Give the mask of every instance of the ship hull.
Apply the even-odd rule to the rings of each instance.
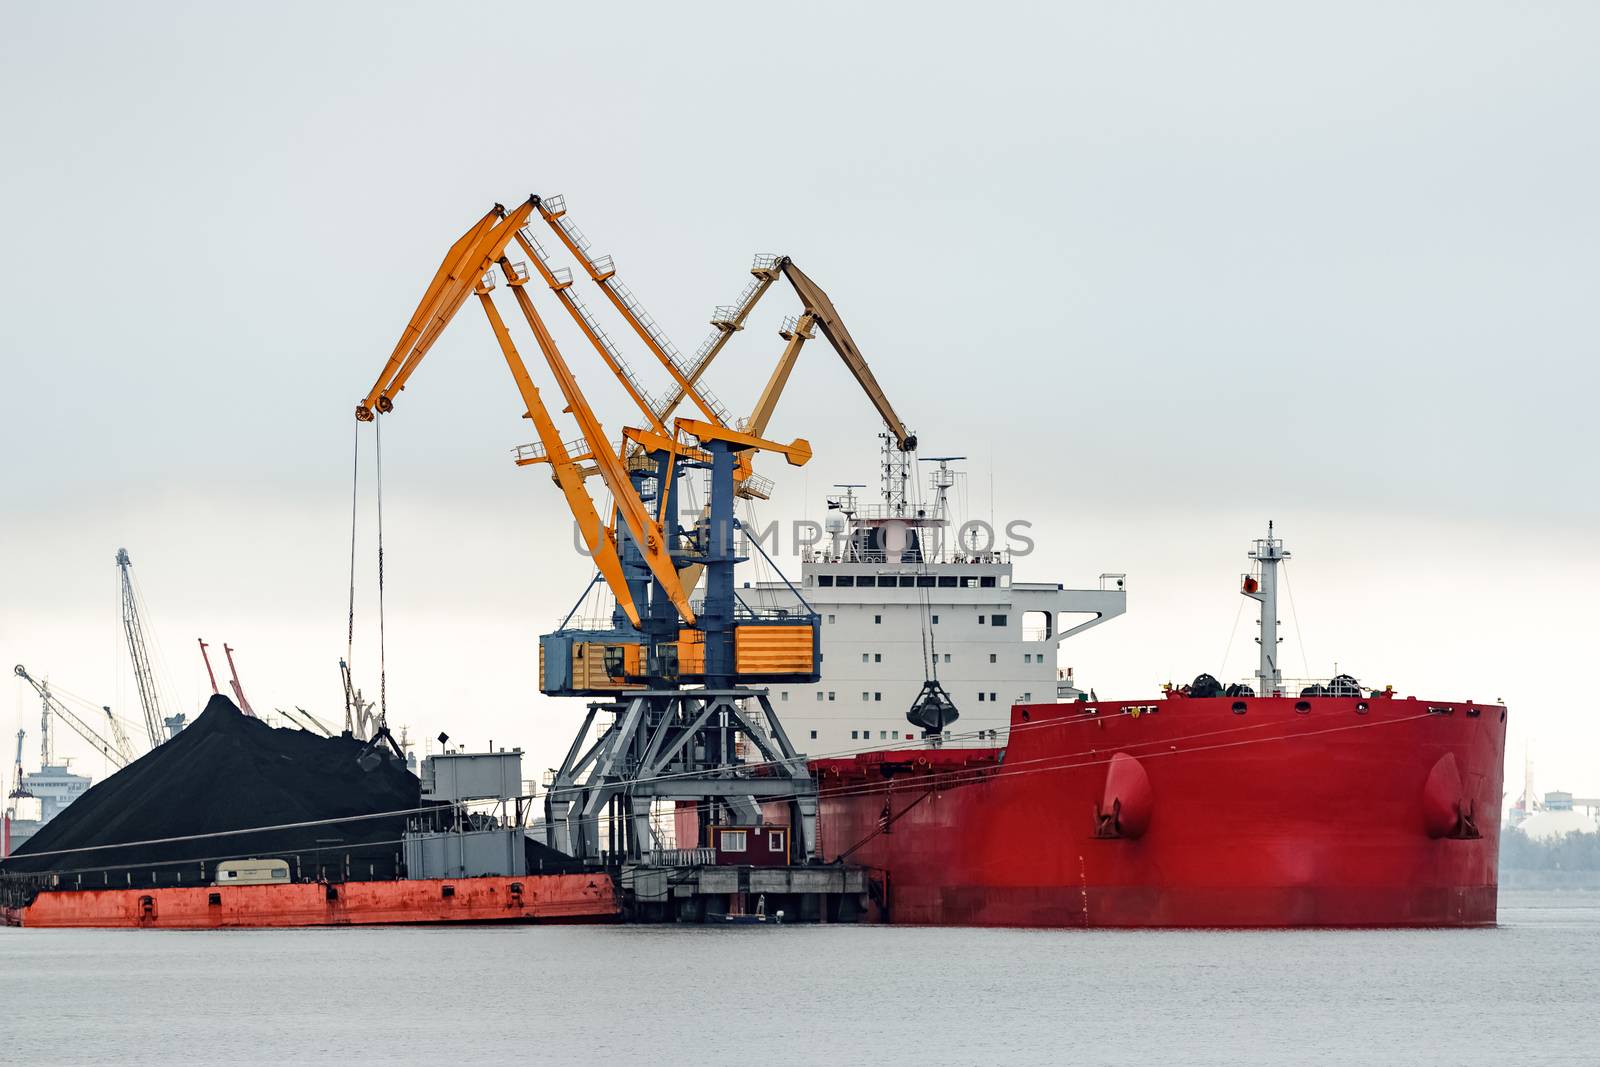
[[[612,881],[607,875],[563,874],[430,880],[425,879],[327,884],[303,883],[39,892],[26,906],[5,909],[4,918],[8,925],[45,928],[114,928],[199,929],[238,927],[284,927],[471,922],[574,922],[615,920],[620,912]]]
[[[1082,927],[1428,927],[1493,925],[1506,711],[1498,706],[1377,698],[1186,698],[1018,706],[1005,749],[942,748],[815,761],[821,785],[819,833],[824,856],[876,870],[880,919],[905,924]]]

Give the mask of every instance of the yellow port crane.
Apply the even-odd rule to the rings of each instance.
[[[798,467],[811,459],[811,447],[802,437],[785,444],[765,437],[773,412],[812,326],[821,328],[861,384],[905,451],[916,444],[888,403],[827,296],[783,256],[759,260],[738,306],[719,310],[713,322],[719,333],[690,360],[680,353],[634,294],[618,280],[613,257],[596,255],[567,214],[564,197],[532,198],[512,210],[496,204],[450,247],[356,416],[366,422],[393,410],[395,398],[468,298],[476,295],[539,439],[515,451],[518,465],[547,464],[618,607],[609,624],[566,625],[540,638],[540,689],[548,695],[598,696],[546,795],[547,843],[592,861],[601,854],[600,818],[608,811],[622,851],[638,860],[649,846],[653,803],[689,799],[739,818],[758,818],[762,801],[789,803],[801,856],[815,854],[816,787],[805,761],[790,742],[764,690],[748,686],[775,681],[811,682],[820,678],[820,618],[800,597],[800,607],[764,608],[747,603],[735,590],[735,496],[766,496],[749,476],[752,455],[772,451]],[[751,417],[736,423],[702,380],[705,369],[779,275],[788,278],[806,306]],[[629,398],[640,418],[611,437],[527,291],[536,272]],[[529,225],[536,212],[664,369],[671,382],[663,399],[654,399],[598,319],[574,292],[572,270],[556,265]],[[574,438],[563,433],[528,369],[494,296],[501,284],[509,291],[578,430]],[[676,510],[681,477],[688,469],[708,472],[709,501],[701,522],[680,528]],[[762,754],[764,775],[738,774],[745,743]],[[594,743],[584,747],[601,709],[615,713]],[[598,475],[610,497],[603,509],[587,484]],[[675,409],[687,399],[698,417],[678,417]],[[689,599],[704,575],[703,599]],[[515,262],[508,252],[514,245],[528,258]]]
[[[393,410],[394,400],[469,296],[477,295],[539,437],[538,454],[524,459],[550,463],[554,480],[563,491],[588,550],[623,611],[635,627],[642,623],[635,595],[624,572],[614,527],[604,523],[584,481],[589,473],[598,473],[611,495],[613,506],[653,576],[687,625],[696,617],[671,556],[662,517],[653,516],[631,481],[623,450],[612,451],[606,431],[524,288],[530,279],[525,263],[514,263],[503,253],[514,239],[529,253],[546,281],[579,323],[608,366],[648,417],[653,410],[630,370],[599,327],[570,291],[571,275],[561,276],[524,226],[535,209],[544,211],[597,280],[610,280],[610,274],[586,254],[587,242],[534,196],[527,201],[511,211],[498,204],[450,247],[368,395],[356,406],[356,417],[363,422]],[[563,440],[491,296],[497,266],[552,373],[581,435],[574,441]],[[743,450],[763,448],[781,453],[797,466],[809,459],[810,447],[803,440],[784,445],[726,428],[716,410],[702,398],[699,405],[715,421],[667,428],[659,418],[650,419],[657,446],[688,433],[705,441],[719,437]],[[663,336],[650,320],[642,319],[630,294],[614,298],[646,339]],[[660,341],[651,340],[652,347],[670,364]]]

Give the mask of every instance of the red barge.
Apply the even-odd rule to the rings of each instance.
[[[23,927],[199,929],[453,923],[610,921],[620,913],[612,880],[603,874],[553,874],[506,878],[487,877],[332,883],[297,883],[253,885],[42,891],[24,906],[4,909],[4,924]]]

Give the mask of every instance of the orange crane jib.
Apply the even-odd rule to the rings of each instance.
[[[669,539],[664,493],[659,517],[642,499],[631,475],[647,453],[705,464],[710,452],[683,440],[692,437],[705,447],[716,441],[736,452],[739,496],[765,496],[764,479],[751,479],[751,455],[757,451],[780,452],[791,465],[804,465],[813,453],[804,438],[785,444],[767,439],[765,431],[803,343],[815,324],[838,352],[904,450],[915,448],[915,440],[895,413],[826,294],[785,257],[760,257],[750,272],[754,277],[737,305],[719,309],[713,324],[719,332],[690,360],[681,356],[629,289],[619,283],[611,256],[594,256],[585,237],[568,219],[564,197],[533,197],[511,210],[497,203],[452,244],[428,284],[370,391],[355,407],[356,418],[366,422],[393,410],[394,400],[467,299],[477,295],[539,442],[518,449],[518,464],[547,463],[577,523],[584,545],[630,623],[641,626],[640,612],[624,570],[617,541],[619,527],[625,528],[652,576],[686,625],[696,623],[689,596],[699,568],[678,566]],[[789,279],[806,308],[795,329],[785,328],[785,351],[751,415],[736,427],[702,382],[703,372],[779,274]],[[644,418],[645,427],[625,427],[618,438],[609,435],[529,295],[530,263]],[[668,373],[672,383],[664,400],[653,401],[613,341],[573,291],[571,270],[551,265],[549,255],[528,226],[536,211]],[[562,397],[562,411],[577,422],[578,437],[563,436],[491,295],[501,282],[508,288]],[[598,475],[612,499],[603,509],[586,486],[590,475]],[[686,398],[695,404],[699,418],[673,419],[673,410]],[[506,253],[514,246],[528,262],[512,262]]]

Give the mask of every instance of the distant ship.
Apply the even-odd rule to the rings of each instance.
[[[22,760],[25,731],[19,729],[13,771],[4,809],[0,814],[0,858],[8,856],[86,792],[92,784],[92,778],[72,772],[68,761],[55,759],[49,732],[49,710],[47,706],[43,720],[40,770],[24,773]],[[20,800],[36,800],[38,818],[21,817],[18,804]]]

